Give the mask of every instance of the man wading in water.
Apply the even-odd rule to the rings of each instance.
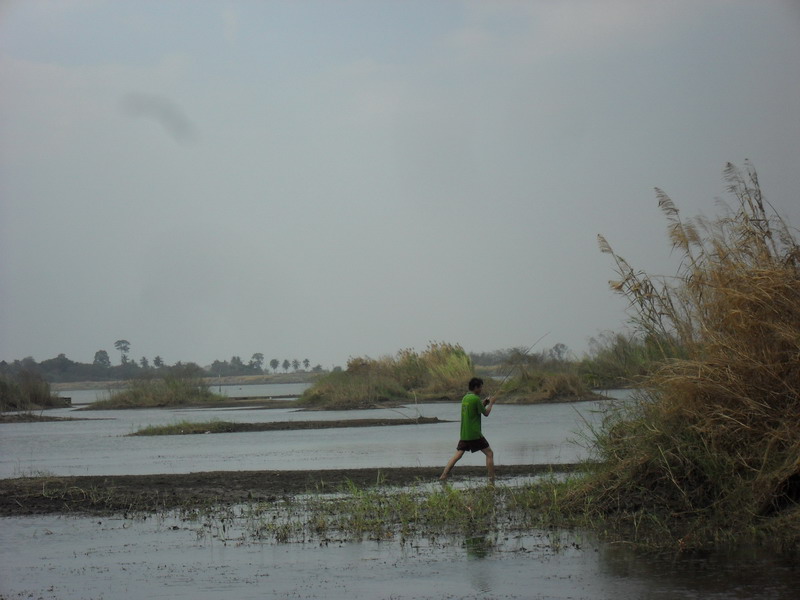
[[[486,456],[486,464],[490,482],[494,484],[495,476],[493,457],[493,452],[487,440],[481,434],[481,415],[488,417],[495,403],[495,397],[482,401],[480,397],[483,386],[483,380],[479,378],[472,378],[468,385],[469,392],[463,397],[461,405],[461,422],[460,439],[457,446],[457,451],[448,463],[440,477],[440,481],[445,481],[453,467],[462,457],[466,451],[475,452],[481,450]]]

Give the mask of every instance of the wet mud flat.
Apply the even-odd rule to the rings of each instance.
[[[203,520],[191,521],[173,514],[149,517],[40,515],[0,518],[0,598],[4,600],[36,598],[40,600],[123,598],[130,600],[161,598],[194,600],[287,598],[360,600],[377,598],[399,600],[451,599],[628,600],[681,598],[688,600],[748,598],[794,600],[797,596],[798,566],[790,560],[763,554],[659,555],[637,552],[632,546],[603,543],[587,532],[550,530],[503,534],[498,533],[388,541],[332,539],[308,542],[277,543],[242,534],[236,527],[209,529]]]
[[[175,508],[190,508],[241,503],[250,501],[269,502],[283,497],[310,492],[337,492],[352,484],[361,488],[377,485],[400,486],[438,479],[443,467],[400,467],[384,468],[305,470],[227,471],[200,472],[183,474],[26,477],[0,480],[0,516],[14,516],[61,513],[68,514],[95,514],[131,512],[155,512]],[[497,465],[497,479],[530,476],[555,471],[563,472],[578,469],[578,464]],[[486,469],[482,466],[460,466],[453,478],[485,477]]]
[[[386,540],[331,538],[284,542],[255,534],[248,516],[223,521],[200,510],[196,519],[182,509],[258,504],[264,523],[270,523],[271,507],[307,492],[346,492],[349,487],[434,485],[442,467],[425,467],[293,470],[209,471],[182,474],[0,478],[0,600],[31,599],[170,598],[174,600],[296,598],[421,600],[426,599],[501,599],[596,600],[769,598],[779,600],[796,598],[800,577],[797,560],[762,553],[653,555],[636,551],[631,545],[605,543],[590,532],[561,530],[468,532],[400,540],[398,535]],[[498,481],[577,469],[575,464],[497,465]],[[485,466],[459,465],[450,480],[454,484],[485,481]]]

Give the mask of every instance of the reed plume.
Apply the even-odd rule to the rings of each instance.
[[[755,169],[748,163],[743,171],[729,163],[724,176],[734,201],[722,205],[722,214],[714,219],[699,217],[685,222],[670,197],[657,189],[658,204],[667,219],[669,240],[682,259],[675,278],[657,278],[632,268],[601,236],[599,246],[615,260],[619,277],[610,286],[628,299],[636,328],[663,345],[663,361],[642,379],[642,389],[634,404],[611,416],[595,442],[603,468],[576,490],[570,501],[596,512],[631,519],[644,513],[656,516],[684,546],[690,540],[717,539],[747,531],[778,535],[792,545],[800,544],[800,435],[800,250],[792,229],[763,198]]]

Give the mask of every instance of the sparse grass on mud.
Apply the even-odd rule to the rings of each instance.
[[[477,536],[488,536],[550,528],[555,525],[578,524],[563,515],[556,516],[551,509],[540,509],[559,493],[541,493],[539,488],[558,489],[571,484],[552,478],[541,484],[520,487],[492,486],[481,483],[464,488],[435,484],[435,489],[425,489],[415,486],[397,489],[378,485],[364,488],[351,484],[344,486],[340,494],[311,494],[266,505],[251,505],[245,509],[253,536],[280,542],[335,539],[360,540],[393,540],[408,541],[445,537],[462,539]]]
[[[271,502],[277,497],[293,497],[299,494],[339,492],[352,486],[368,488],[377,484],[386,488],[410,485],[418,481],[436,481],[441,471],[441,467],[400,467],[384,469],[377,468],[291,471],[222,471],[179,474],[92,476],[61,476],[38,474],[0,480],[0,516],[54,513],[115,513],[135,505],[136,510],[153,513],[163,509],[184,508],[204,508],[210,505],[227,506],[233,504]],[[548,472],[554,468],[564,471],[575,470],[577,465],[507,465],[498,467],[498,477],[530,476]],[[485,477],[485,467],[464,466],[459,468],[459,477]],[[93,498],[106,500],[94,502]]]
[[[431,424],[448,422],[434,417],[419,417],[415,418],[391,419],[358,419],[315,421],[292,421],[247,423],[213,420],[200,422],[182,421],[162,426],[148,426],[129,435],[135,436],[178,435],[253,432],[317,429],[352,427],[363,427]]]

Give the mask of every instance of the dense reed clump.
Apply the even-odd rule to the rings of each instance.
[[[590,350],[588,355],[581,360],[576,369],[582,381],[592,388],[601,388],[605,389],[635,387],[641,378],[652,372],[653,368],[664,360],[667,353],[672,358],[683,357],[683,349],[651,334],[615,332],[602,334],[590,340]]]
[[[299,401],[300,405],[334,408],[364,408],[391,401],[404,401],[413,398],[422,399],[436,397],[460,397],[467,382],[473,375],[474,371],[470,358],[459,344],[432,343],[420,354],[412,350],[402,350],[394,357],[384,357],[380,359],[362,358],[350,358],[346,370],[331,373],[319,378],[303,395]]]
[[[575,361],[566,345],[559,343],[548,349],[532,352],[533,348],[543,337],[528,348],[511,348],[487,354],[473,355],[476,359],[476,370],[481,377],[486,377],[485,391],[490,395],[497,397],[500,402],[508,404],[522,403],[526,404],[550,402],[571,401],[593,398],[593,394],[588,379],[583,376],[579,369],[580,364]]]
[[[588,398],[592,397],[591,389],[574,369],[557,372],[546,372],[539,370],[531,371],[520,367],[517,375],[502,382],[500,389],[497,393],[504,403],[525,403],[570,401],[580,398]]]
[[[422,354],[409,349],[398,352],[396,356],[378,359],[362,358],[351,358],[345,371],[331,373],[320,378],[308,389],[300,400],[300,405],[330,408],[365,408],[388,402],[414,400],[424,401],[439,400],[458,400],[463,396],[467,383],[476,371],[473,361],[460,345],[445,343],[431,343]],[[527,403],[566,400],[591,397],[591,392],[571,361],[539,353],[531,354],[519,349],[510,350],[507,362],[492,369],[484,369],[486,376],[484,390],[488,395],[498,395],[502,403]]]
[[[168,376],[162,379],[139,379],[131,381],[129,387],[112,393],[109,398],[92,403],[88,408],[94,410],[132,408],[177,406],[216,401],[225,398],[211,392],[208,385],[199,377]]]
[[[29,371],[22,371],[13,376],[0,376],[0,411],[29,411],[58,406],[63,406],[63,402],[51,391],[50,384],[39,375]]]
[[[676,278],[659,279],[635,270],[601,238],[601,248],[615,259],[620,279],[611,286],[630,300],[638,330],[664,343],[665,359],[641,380],[642,391],[634,402],[613,415],[595,440],[602,467],[569,497],[566,505],[600,515],[612,516],[628,524],[652,523],[684,547],[744,536],[776,537],[792,547],[800,543],[800,312],[800,249],[791,229],[763,200],[755,171],[748,164],[745,173],[729,164],[725,174],[736,203],[715,220],[698,218],[684,223],[671,199],[658,190],[659,205],[668,219],[671,244],[683,259]]]

